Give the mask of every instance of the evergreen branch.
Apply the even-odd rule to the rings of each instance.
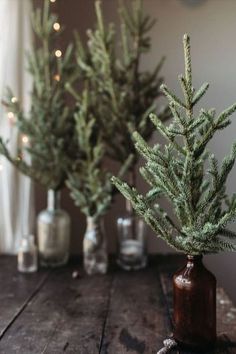
[[[236,232],[233,231],[228,229],[219,229],[219,234],[230,239],[236,239]]]
[[[225,122],[227,118],[233,114],[236,110],[236,104],[234,104],[232,105],[228,108],[223,111],[219,116],[217,119],[216,124],[216,129],[218,129],[219,125],[220,125]]]
[[[172,247],[176,247],[176,249],[179,249],[178,244],[173,237],[171,233],[172,226],[168,220],[157,216],[153,214],[150,208],[147,203],[142,196],[137,194],[136,190],[133,188],[131,189],[127,184],[122,182],[118,179],[112,176],[112,182],[116,187],[126,198],[130,200],[135,210],[142,216],[143,216],[148,225],[155,231],[157,235],[160,234],[165,239],[168,244],[171,244]]]
[[[193,98],[192,104],[193,106],[197,104],[200,99],[204,96],[209,87],[209,83],[204,83],[200,88],[195,94]]]
[[[133,135],[133,141],[134,139],[136,149],[142,154],[144,158],[149,159],[150,159],[151,156],[153,161],[154,162],[158,163],[159,160],[161,160],[163,164],[167,166],[167,162],[162,154],[158,152],[158,145],[155,146],[155,151],[152,150],[145,141],[142,137],[138,132],[134,132]]]
[[[169,101],[169,102],[173,102],[180,107],[186,109],[186,105],[173,93],[168,89],[166,85],[162,84],[160,88],[163,93],[165,94]]]
[[[167,126],[154,114],[150,114],[150,119],[159,132],[168,140],[163,150],[159,145],[149,146],[141,135],[136,132],[133,136],[137,150],[143,155],[146,161],[144,166],[140,168],[140,173],[151,187],[150,191],[144,196],[138,194],[137,190],[113,177],[113,182],[123,195],[130,200],[135,210],[140,214],[156,233],[162,237],[169,244],[183,252],[194,255],[205,254],[229,250],[232,251],[236,250],[236,245],[226,239],[236,239],[236,233],[226,228],[227,224],[236,219],[236,194],[230,199],[226,194],[226,184],[227,178],[235,162],[236,156],[236,142],[233,146],[230,155],[224,158],[220,171],[216,158],[208,153],[205,147],[217,131],[224,128],[230,123],[229,116],[236,111],[236,103],[215,118],[215,110],[200,110],[199,114],[195,119],[193,109],[209,88],[207,83],[203,84],[197,92],[193,89],[189,36],[184,35],[185,76],[180,76],[179,79],[185,99],[185,103],[163,85],[162,89],[169,102],[169,107],[173,116],[173,123]],[[159,197],[165,198],[173,207],[173,211],[177,218],[176,224],[160,206]],[[209,157],[209,168],[206,174],[205,165]]]
[[[188,91],[189,97],[192,97],[192,72],[191,63],[190,44],[190,38],[186,33],[183,37],[184,50],[185,66],[185,76],[186,82],[188,86]]]
[[[184,151],[180,145],[174,141],[173,142],[173,138],[169,135],[168,131],[162,122],[158,117],[158,116],[154,114],[150,114],[149,118],[161,134],[168,140],[169,140],[170,144],[174,146],[178,152],[182,153],[180,154],[185,154]]]

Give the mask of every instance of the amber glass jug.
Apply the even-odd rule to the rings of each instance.
[[[214,347],[216,340],[216,279],[213,274],[206,269],[202,262],[202,256],[187,256],[187,264],[175,274],[173,279],[174,301],[174,314],[173,318],[174,326],[174,337],[180,346],[187,349],[199,351],[203,351]]]

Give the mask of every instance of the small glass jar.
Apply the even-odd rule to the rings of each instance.
[[[37,248],[34,241],[34,236],[32,235],[26,235],[21,240],[18,252],[18,271],[20,272],[27,273],[36,272],[38,268],[38,255]]]
[[[118,232],[118,242],[119,246],[117,263],[122,269],[129,270],[137,270],[146,267],[147,263],[147,248],[146,235],[145,231],[146,229],[144,221],[137,216],[132,213],[133,212],[129,212],[123,216],[118,218],[117,222]]]

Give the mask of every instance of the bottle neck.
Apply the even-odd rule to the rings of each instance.
[[[190,266],[196,265],[200,265],[202,264],[203,256],[201,255],[187,255],[187,265]]]
[[[48,189],[47,200],[47,209],[49,210],[53,210],[60,209],[60,193],[61,192],[50,189],[49,191]]]
[[[88,216],[87,219],[87,231],[95,230],[99,231],[102,227],[102,220],[100,219],[95,218],[90,216]]]
[[[27,235],[23,236],[23,237],[21,241],[21,246],[25,248],[29,247],[33,247],[35,244],[35,240],[33,235]]]

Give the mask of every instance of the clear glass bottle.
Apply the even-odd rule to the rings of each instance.
[[[38,239],[39,257],[40,265],[48,267],[56,267],[61,266],[67,263],[69,257],[70,237],[70,218],[67,212],[66,212],[60,208],[60,192],[52,190],[48,190],[48,202],[47,209],[42,211],[38,216],[37,222],[38,236],[37,234]]]
[[[20,272],[27,273],[36,272],[38,268],[38,253],[37,248],[34,241],[34,236],[32,235],[26,235],[21,240],[18,252],[18,271]]]
[[[146,267],[147,263],[147,249],[146,232],[146,227],[144,221],[134,214],[132,208],[128,202],[127,207],[127,212],[122,216],[117,219],[118,237],[118,248],[119,246],[117,263],[122,269],[129,270],[137,270]]]
[[[83,256],[84,268],[87,274],[91,275],[94,274],[104,274],[107,272],[108,264],[108,259],[106,241],[103,220],[99,219],[99,220],[95,219],[92,217],[87,217],[87,228],[84,236],[83,245]]]

